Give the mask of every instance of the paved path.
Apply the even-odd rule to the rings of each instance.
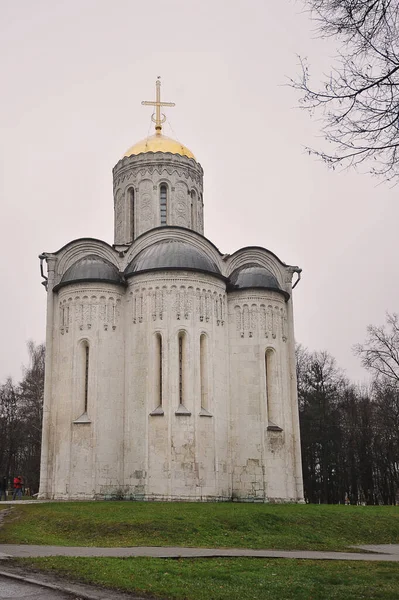
[[[22,505],[29,504],[39,504],[52,502],[53,501],[45,500],[37,500],[33,499],[27,500],[14,500],[10,499],[5,501],[3,500],[0,501],[0,506],[5,505],[5,506],[9,505],[24,504]]]
[[[44,573],[26,573],[22,568],[7,566],[7,570],[0,570],[0,596],[1,600],[5,600],[17,598],[27,600],[146,600],[142,596],[137,594],[120,592],[86,584],[67,581],[52,574]]]
[[[390,561],[399,562],[399,546],[390,545],[384,546],[378,546],[378,553],[302,551],[263,550],[243,549],[222,549],[200,548],[166,547],[148,547],[112,548],[47,546],[2,544],[0,548],[0,559],[28,557],[61,556],[94,557],[143,557],[174,558],[185,557],[189,558],[214,557],[243,557],[308,559],[315,560]],[[363,546],[362,550],[371,550],[376,547]]]
[[[399,555],[399,544],[385,544],[383,545],[366,545],[352,546],[360,550],[365,550],[369,552]]]
[[[0,576],[0,598],[3,600],[12,600],[17,599],[22,600],[66,600],[79,599],[76,595],[71,596],[70,594],[58,590],[42,587],[35,584],[27,583],[22,581]]]

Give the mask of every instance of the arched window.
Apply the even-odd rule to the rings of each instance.
[[[164,386],[163,377],[163,341],[162,336],[159,332],[154,335],[154,344],[153,359],[151,362],[151,379],[153,383],[153,400],[151,397],[151,402],[155,407],[150,414],[150,416],[164,416],[163,403],[163,384]]]
[[[166,225],[167,223],[167,188],[166,184],[161,184],[160,189],[160,225]]]
[[[183,415],[188,416],[192,414],[185,406],[187,400],[188,380],[189,375],[188,370],[188,345],[187,334],[182,330],[178,335],[178,397],[179,405],[175,413],[177,415]]]
[[[208,350],[208,337],[203,333],[200,337],[200,375],[201,397],[201,411],[209,411],[209,379]]]
[[[84,401],[84,412],[87,413],[88,407],[88,393],[89,371],[89,346],[87,342],[84,346]]]
[[[185,394],[185,383],[184,379],[185,373],[185,366],[186,342],[184,333],[180,333],[178,339],[178,349],[179,371],[179,404],[184,406]]]
[[[155,364],[155,399],[157,407],[162,407],[163,397],[163,349],[162,338],[161,334],[156,334]]]
[[[128,193],[128,200],[130,219],[130,239],[132,242],[135,238],[135,197],[134,190],[133,188],[129,188]]]
[[[90,387],[89,383],[90,373],[90,350],[88,340],[84,340],[79,342],[77,350],[77,359],[76,364],[77,370],[76,374],[77,388],[76,387],[77,395],[77,401],[76,410],[79,416],[73,423],[90,423],[88,412],[90,396]]]
[[[269,430],[281,431],[282,429],[278,424],[280,421],[280,410],[277,389],[278,391],[277,382],[277,374],[276,355],[275,351],[270,348],[266,350],[265,357],[265,372],[266,392],[268,427]]]

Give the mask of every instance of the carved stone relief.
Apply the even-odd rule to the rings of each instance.
[[[191,319],[194,315],[200,321],[209,322],[213,317],[217,325],[224,325],[224,318],[226,297],[208,289],[194,288],[193,286],[179,285],[172,283],[171,285],[155,286],[151,285],[131,292],[130,296],[132,307],[132,319],[134,324],[143,322],[145,312],[144,310],[145,298],[148,298],[149,302],[150,317],[153,321],[165,319],[165,312],[170,310],[173,318],[179,321]]]
[[[285,343],[287,340],[287,316],[286,311],[284,308],[280,308],[281,316],[282,338]]]
[[[243,323],[242,318],[242,312],[241,307],[237,305],[234,310],[235,310],[235,314],[236,330],[240,332],[240,337],[244,337]]]
[[[153,209],[153,198],[152,181],[146,180],[140,183],[139,192],[139,212],[138,216],[139,224],[140,231],[143,232],[150,228],[154,226]]]
[[[287,315],[285,307],[269,304],[269,305],[253,303],[250,306],[245,303],[241,306],[237,304],[234,308],[234,314],[236,330],[243,338],[247,332],[248,337],[254,337],[258,332],[261,337],[272,339],[281,338],[285,343],[287,340]]]
[[[249,331],[249,308],[247,304],[244,304],[243,309],[243,326],[244,332]]]
[[[134,324],[141,323],[143,322],[143,292],[146,291],[137,289],[130,294],[131,299],[132,303],[132,319]]]
[[[205,318],[205,295],[204,290],[198,292],[200,293],[199,303],[200,301],[200,312],[199,310],[200,317],[200,321],[203,322]]]
[[[71,324],[74,321],[79,330],[89,330],[102,325],[106,331],[109,325],[112,329],[116,329],[120,319],[121,307],[121,298],[116,296],[94,295],[90,296],[82,291],[82,295],[77,295],[73,298],[64,299],[60,304],[60,330],[62,334],[68,333]]]
[[[61,301],[59,306],[60,310],[59,317],[59,322],[60,330],[62,334],[69,332],[69,328],[72,320],[72,313],[71,309],[72,303],[72,298],[68,298]]]
[[[258,318],[258,308],[256,304],[252,304],[251,306],[250,313],[250,327],[249,336],[251,337],[257,332]]]
[[[124,212],[124,198],[122,190],[118,189],[116,193],[115,200],[115,239],[116,243],[122,243],[126,240],[123,239],[123,229],[125,217]]]
[[[176,183],[176,188],[174,200],[174,224],[178,226],[188,227],[189,223],[188,216],[188,189],[186,185],[180,182]]]
[[[151,292],[151,307],[152,319],[153,321],[158,320],[163,320],[164,300],[164,289],[159,289],[161,288],[157,287]]]

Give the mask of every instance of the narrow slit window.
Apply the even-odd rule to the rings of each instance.
[[[280,419],[277,391],[276,370],[276,355],[274,351],[270,349],[268,349],[265,354],[265,367],[266,389],[267,412],[268,420],[268,429],[282,431],[278,424]]]
[[[177,339],[178,343],[178,400],[179,404],[175,413],[177,415],[186,416],[190,416],[191,414],[190,410],[186,407],[187,397],[187,391],[190,386],[188,379],[189,375],[188,368],[187,341],[187,336],[185,332],[180,332]]]
[[[130,217],[130,235],[132,242],[135,238],[135,200],[134,189],[130,187],[129,191],[129,195]]]
[[[209,410],[209,394],[208,359],[208,342],[206,334],[202,334],[200,338],[200,371],[201,393],[201,409],[207,411]]]
[[[86,343],[85,348],[85,355],[84,353],[85,359],[84,381],[84,412],[87,413],[88,407],[88,390],[89,368],[89,347]]]
[[[159,333],[156,336],[156,365],[155,363],[156,370],[155,374],[156,378],[156,391],[155,389],[156,397],[156,402],[159,407],[162,407],[163,395],[163,356],[162,337]]]
[[[89,395],[91,399],[91,394],[89,381],[90,375],[90,346],[88,340],[80,340],[76,349],[77,353],[76,359],[76,396],[74,413],[78,417],[72,422],[76,424],[87,424],[91,422],[88,416],[89,402]]]
[[[167,224],[167,187],[164,183],[160,187],[160,222],[161,226]]]
[[[183,335],[179,335],[178,341],[179,347],[179,404],[182,405],[184,404],[183,399],[184,401],[184,391],[183,374],[184,376],[183,369],[183,362],[184,358],[183,353],[183,348],[184,342]]]

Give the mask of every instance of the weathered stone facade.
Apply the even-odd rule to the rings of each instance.
[[[47,262],[47,348],[40,498],[87,499],[121,497],[140,500],[235,500],[264,502],[303,501],[295,364],[292,301],[292,276],[301,270],[284,264],[272,253],[262,247],[246,247],[231,255],[223,255],[203,234],[203,170],[195,159],[168,152],[145,152],[121,159],[114,170],[115,246],[93,239],[77,239],[54,253],[45,253],[40,257]],[[160,209],[161,185],[165,205]],[[162,226],[162,209],[167,223]]]

